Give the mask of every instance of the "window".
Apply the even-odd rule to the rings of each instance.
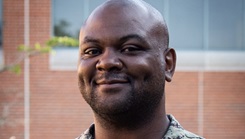
[[[200,70],[206,69],[223,70],[232,69],[245,70],[245,61],[240,59],[245,59],[245,0],[144,0],[160,11],[168,24],[170,36],[170,47],[176,48],[178,57],[177,70],[181,69],[188,70]],[[79,30],[83,23],[94,8],[106,0],[52,0],[52,14],[53,36],[63,36],[65,35],[78,38]],[[66,59],[69,57],[76,56],[77,50],[73,51],[69,56],[63,56],[67,53],[58,53],[58,49],[56,57],[51,57],[51,63],[57,63],[64,69],[65,65],[75,65],[66,69],[76,69],[77,57],[71,59],[73,60]]]
[[[52,14],[53,36],[69,36],[71,37],[78,38],[78,35],[81,27],[83,23],[86,19],[92,10],[104,1],[100,0],[68,0],[52,0]]]
[[[91,12],[93,10],[104,1],[102,0],[52,0],[52,35],[55,36],[67,36],[71,37],[78,38],[80,29],[83,23],[89,15]],[[78,48],[55,48],[53,49],[57,52],[56,53],[55,55],[51,55],[50,60],[50,66],[51,70],[72,70],[76,69],[77,62],[78,56]]]
[[[244,0],[187,0],[183,1],[159,0],[145,0],[159,10],[165,17],[168,23],[170,34],[170,40],[171,46],[179,50],[245,50],[245,4]],[[52,0],[53,26],[53,35],[56,36],[65,36],[64,35],[78,38],[79,31],[82,24],[93,9],[103,2],[103,0],[73,0],[69,1],[65,0]]]
[[[244,41],[245,39],[244,34],[245,22],[244,15],[245,13],[244,0],[209,0],[209,29],[208,37],[209,43],[209,49],[214,50],[244,50],[245,46]]]
[[[204,21],[203,17],[204,13],[204,5],[202,0],[186,0],[184,1],[169,1],[169,25],[170,39],[171,47],[182,50],[199,50],[204,48],[203,41],[204,43],[203,37],[204,39]]]
[[[245,50],[245,38],[244,36],[245,32],[244,27],[245,29],[245,13],[244,0],[187,0],[183,1],[169,1],[169,24],[170,32],[171,36],[170,41],[173,47],[174,47],[178,50],[219,50],[223,51],[230,50]]]

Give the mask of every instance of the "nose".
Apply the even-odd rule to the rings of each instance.
[[[118,59],[118,55],[115,51],[117,50],[109,49],[109,48],[105,50],[101,55],[101,56],[98,61],[96,65],[97,70],[102,71],[119,71],[123,68],[123,64],[119,58]]]

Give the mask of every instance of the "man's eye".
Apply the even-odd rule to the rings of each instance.
[[[101,53],[101,51],[99,49],[95,48],[90,48],[86,50],[85,49],[84,54],[91,55],[97,55]]]
[[[131,52],[137,51],[141,50],[137,47],[127,47],[123,49],[122,48],[122,52]]]

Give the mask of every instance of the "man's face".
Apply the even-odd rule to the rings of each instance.
[[[78,70],[79,82],[80,90],[84,98],[94,111],[98,114],[110,114],[114,115],[131,112],[140,109],[151,109],[157,106],[162,98],[164,92],[165,72],[165,63],[163,50],[157,44],[157,36],[151,36],[155,33],[151,32],[150,25],[139,16],[132,16],[121,13],[108,12],[95,15],[91,18],[89,18],[80,35],[80,50]]]

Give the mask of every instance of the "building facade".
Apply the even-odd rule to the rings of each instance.
[[[174,47],[177,51],[177,70],[171,83],[167,83],[166,94],[167,113],[173,114],[186,129],[210,139],[237,138],[243,138],[245,127],[245,34],[245,0],[187,0],[183,1],[161,0],[146,0],[160,11],[164,16],[169,27],[170,37],[170,47]],[[44,54],[26,59],[21,64],[22,70],[21,74],[17,75],[9,71],[0,72],[0,139],[44,139],[49,139],[58,138],[63,139],[74,138],[85,130],[92,122],[92,112],[82,97],[78,90],[76,70],[78,52],[76,48],[56,48],[56,55],[50,54]],[[1,31],[0,65],[13,63],[22,54],[17,51],[17,45],[24,44],[31,46],[37,42],[43,43],[53,36],[66,35],[74,37],[78,37],[78,31],[83,22],[92,10],[98,5],[104,1],[100,0],[72,0],[68,1],[64,0],[0,0],[1,17],[0,21]]]

